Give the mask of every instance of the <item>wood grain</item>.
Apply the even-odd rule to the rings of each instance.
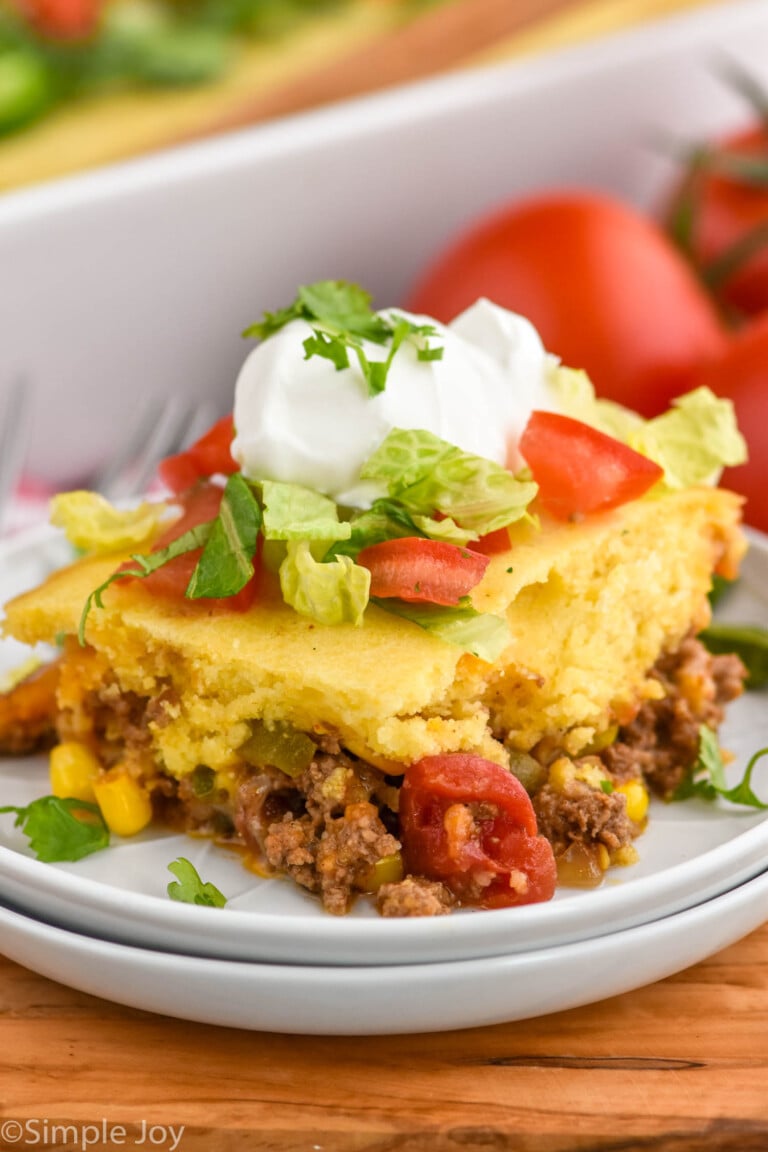
[[[768,934],[768,925],[743,941],[678,976],[595,1005],[531,1021],[445,1034],[380,1038],[323,1038],[259,1034],[185,1023],[111,1005],[43,980],[8,962],[0,962],[0,1112],[3,1118],[47,1118],[50,1123],[123,1123],[138,1141],[144,1124],[185,1125],[182,1152],[254,1149],[347,1152],[413,1152],[435,1148],[466,1152],[511,1149],[522,1152],[764,1152],[768,1146]]]

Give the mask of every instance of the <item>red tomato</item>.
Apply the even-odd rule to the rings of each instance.
[[[395,597],[410,602],[425,602],[449,606],[454,606],[479,583],[489,562],[489,558],[466,548],[447,543],[416,537],[404,537],[371,545],[361,550],[356,559],[357,563],[371,571],[371,596],[384,598]]]
[[[534,411],[521,437],[520,450],[540,488],[538,497],[549,512],[560,519],[567,519],[613,508],[641,496],[663,477],[663,470],[659,465],[610,436],[574,419],[550,412]]]
[[[739,426],[747,441],[749,458],[746,464],[725,470],[721,483],[746,497],[745,521],[768,533],[768,315],[758,319],[734,336],[724,354],[717,360],[702,367],[697,383],[708,386],[717,394],[733,401]]]
[[[698,161],[680,185],[667,213],[667,222],[672,233],[676,232],[675,217],[682,211],[691,223],[682,242],[705,281],[712,271],[711,290],[724,305],[737,312],[753,315],[768,309],[768,182],[768,130],[763,127],[755,127],[727,136],[710,149],[711,163]],[[724,171],[722,165],[730,158],[743,158],[750,163],[762,161],[763,177],[759,182]],[[743,256],[716,273],[718,262],[744,240],[752,233],[756,241]]]
[[[104,0],[15,0],[15,4],[29,22],[35,26],[42,34],[57,39],[73,39],[85,37],[95,31]]]
[[[537,823],[531,802],[522,784],[507,770],[474,754],[458,753],[424,758],[407,768],[400,794],[400,825],[406,863],[411,872],[444,882],[462,901],[488,908],[513,906],[550,900],[556,888],[556,867],[550,843],[537,833]]]
[[[480,553],[489,557],[496,554],[510,550],[510,539],[508,530],[506,527],[487,534],[472,543],[472,551]]]
[[[665,409],[672,398],[687,390],[694,365],[721,352],[725,338],[716,310],[691,269],[659,227],[628,206],[604,196],[564,192],[530,199],[502,208],[470,228],[433,263],[411,294],[406,307],[448,321],[482,295],[532,320],[546,347],[567,365],[587,370],[599,394],[652,416]]]
[[[182,502],[182,514],[156,542],[153,551],[161,550],[193,528],[214,519],[218,514],[224,489],[212,484],[200,484],[186,494]],[[153,594],[177,600],[183,599],[202,549],[196,549],[173,559],[142,580],[142,586]],[[258,566],[254,576],[244,588],[234,596],[223,598],[207,598],[202,602],[209,606],[223,607],[237,611],[246,611],[252,606],[257,590]]]
[[[173,493],[178,494],[184,491],[200,479],[217,474],[229,475],[238,470],[238,466],[232,457],[230,449],[234,433],[233,417],[229,414],[216,422],[208,431],[186,450],[169,457],[161,462],[158,471],[161,480]]]

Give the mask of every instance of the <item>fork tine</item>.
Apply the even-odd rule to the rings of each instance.
[[[137,457],[141,454],[161,423],[166,406],[165,402],[157,401],[142,409],[137,420],[129,429],[120,446],[103,466],[83,483],[88,487],[109,497],[121,485],[121,481],[131,469]]]
[[[28,445],[30,420],[32,407],[30,390],[27,381],[22,378],[16,378],[7,390],[0,395],[0,529],[5,518],[9,504],[19,480],[25,459]]]
[[[163,458],[188,446],[209,424],[210,406],[203,404],[190,404],[177,397],[172,397],[167,400],[153,404],[143,413],[121,451],[89,485],[113,501],[143,494],[153,479],[158,465]]]

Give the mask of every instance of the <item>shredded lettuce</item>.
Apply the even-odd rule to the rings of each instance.
[[[323,624],[334,625],[347,622],[360,625],[369,599],[370,575],[368,570],[356,564],[347,556],[340,555],[329,561],[317,561],[312,554],[309,541],[288,541],[286,556],[278,571],[284,601],[299,613],[310,617]]]
[[[478,535],[485,535],[522,518],[538,489],[533,482],[519,479],[495,462],[466,452],[426,431],[394,429],[361,469],[361,478],[385,482],[391,497],[401,502],[411,515],[432,517],[435,511],[453,520],[460,528]]]
[[[382,609],[409,620],[443,640],[490,663],[495,662],[510,643],[511,637],[508,623],[504,618],[491,614],[478,612],[470,606],[454,608],[432,605],[412,604],[396,599],[378,599],[374,602]]]
[[[478,533],[471,530],[460,527],[452,518],[447,516],[440,520],[427,516],[414,514],[413,522],[423,534],[433,540],[454,544],[458,546],[464,546],[478,539]]]
[[[613,401],[597,398],[593,385],[586,372],[557,365],[550,370],[549,382],[565,415],[583,422],[627,444],[632,434],[644,426],[645,421],[639,414]]]
[[[681,489],[698,485],[716,485],[722,469],[744,463],[747,457],[746,442],[738,429],[732,401],[716,396],[709,388],[700,387],[676,399],[668,411],[647,421],[634,412],[610,401],[596,399],[592,384],[584,372],[558,367],[551,373],[550,382],[567,415],[591,425],[623,442],[660,465],[665,471],[664,485],[669,489]]]
[[[375,501],[369,509],[354,515],[349,523],[350,533],[347,539],[333,543],[324,559],[331,559],[339,554],[355,558],[363,548],[389,540],[406,537],[421,537],[425,535],[401,504],[396,501],[382,498]]]
[[[673,401],[671,410],[650,420],[630,436],[629,445],[664,467],[666,487],[676,489],[718,482],[722,467],[743,464],[747,458],[746,442],[738,429],[732,402],[716,396],[709,388],[701,387]]]
[[[339,520],[337,507],[333,500],[315,491],[296,484],[264,480],[262,487],[264,536],[268,540],[320,540],[331,541],[348,539],[352,533],[350,525]]]
[[[50,522],[55,526],[63,529],[68,539],[76,548],[89,553],[109,553],[142,546],[154,537],[169,508],[168,504],[144,502],[132,509],[118,509],[99,493],[83,490],[76,490],[55,495],[50,502]]]

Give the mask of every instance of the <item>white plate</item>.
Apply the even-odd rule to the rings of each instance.
[[[0,198],[0,269],[13,290],[1,299],[0,381],[21,376],[34,385],[37,401],[28,465],[51,483],[68,482],[118,450],[127,427],[148,398],[178,393],[228,409],[244,346],[238,334],[247,323],[294,296],[296,285],[329,275],[360,281],[382,305],[398,302],[427,260],[461,224],[503,199],[555,184],[595,186],[647,206],[656,200],[675,169],[668,150],[654,146],[660,128],[685,140],[731,127],[745,117],[744,103],[717,78],[712,61],[725,52],[761,78],[768,52],[768,10],[759,0],[710,8],[575,50],[492,69],[470,71]],[[42,866],[24,854],[24,841],[2,821],[0,890],[32,912],[107,935],[175,949],[283,961],[359,965],[488,955],[599,934],[665,914],[730,887],[762,867],[768,835],[762,816],[690,805],[655,809],[640,863],[594,893],[562,893],[547,907],[454,916],[430,922],[378,922],[361,902],[353,917],[333,921],[287,882],[255,883],[236,863],[198,842],[145,836],[71,867]],[[182,851],[233,898],[212,937],[207,910],[174,905],[164,898],[167,862]],[[762,698],[737,702],[725,738],[742,759],[768,736]],[[42,764],[10,763],[2,779],[3,799],[24,801],[46,789]],[[46,563],[44,551],[22,545],[1,560],[0,583],[8,592]],[[765,617],[765,600],[758,596],[741,603]],[[19,656],[9,644],[2,652],[9,661]]]
[[[0,950],[10,958],[40,974],[80,990],[131,1007],[198,1022],[263,1031],[329,1035],[379,1035],[451,1030],[532,1018],[609,998],[678,972],[741,938],[768,919],[768,871],[708,902],[642,926],[569,945],[504,956],[434,964],[364,967],[287,966],[207,959],[129,947],[61,930],[0,905]]]
[[[315,899],[287,880],[262,880],[243,868],[237,856],[198,840],[153,829],[74,864],[45,865],[30,857],[26,839],[8,814],[0,818],[0,896],[23,910],[57,924],[116,941],[210,957],[302,964],[368,965],[425,963],[521,952],[602,935],[665,916],[730,889],[764,869],[768,846],[768,819],[763,812],[691,801],[684,804],[654,804],[648,830],[638,842],[641,863],[612,873],[598,890],[560,889],[552,903],[492,912],[470,911],[432,920],[382,920],[362,898],[350,916],[339,919],[325,914]],[[768,625],[768,541],[756,535],[738,587],[727,600],[727,613],[735,619]],[[765,693],[747,695],[732,705],[723,741],[739,755],[732,771],[739,773],[751,752],[768,744],[768,714]],[[0,549],[0,595],[38,580],[49,562],[50,549],[60,547],[46,530]],[[229,898],[226,910],[213,916],[210,909],[178,904],[167,899],[168,864],[181,854],[191,859],[203,877],[215,883]],[[49,791],[45,759],[0,761],[0,805],[24,805]],[[0,667],[20,655],[17,644],[0,643]]]

